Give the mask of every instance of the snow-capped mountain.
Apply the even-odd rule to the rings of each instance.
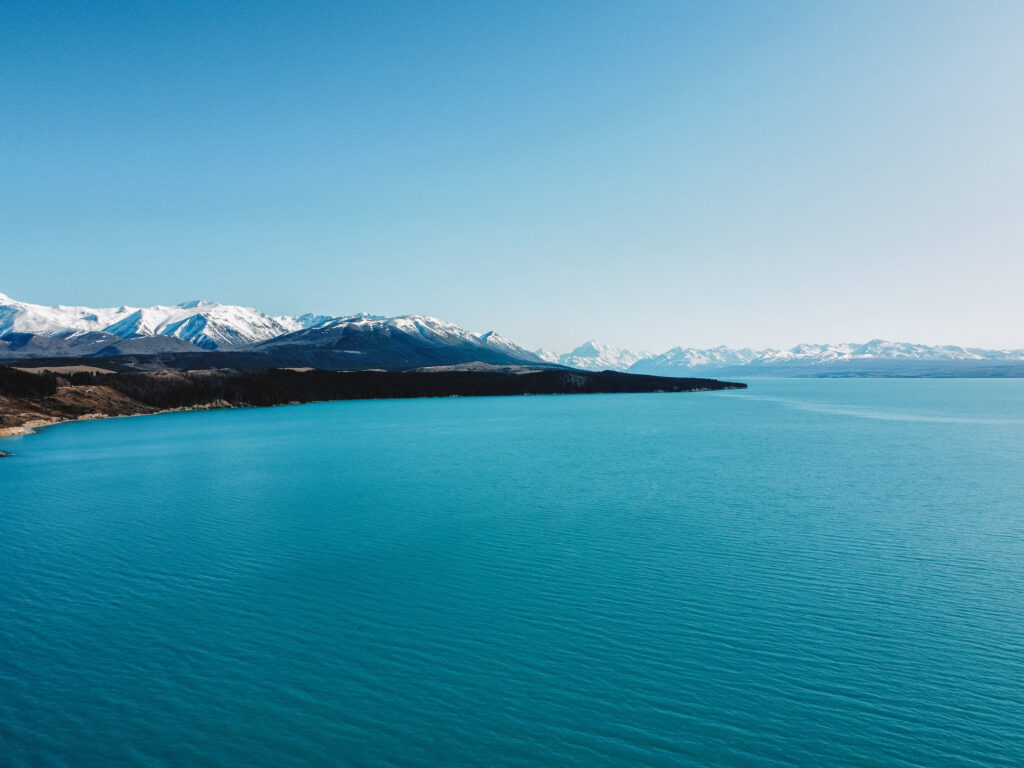
[[[77,333],[102,332],[107,326],[115,324],[135,310],[127,307],[96,309],[79,306],[62,306],[49,307],[17,301],[0,292],[0,337],[13,333],[62,337]]]
[[[272,317],[252,308],[219,304],[215,302],[195,301],[169,307],[161,306],[139,309],[103,330],[122,338],[133,338],[151,336],[171,336],[191,342],[201,349],[211,350],[260,342],[297,330],[325,322],[328,317],[309,315],[302,318],[286,316]]]
[[[341,317],[311,314],[296,316],[270,316],[255,309],[198,300],[172,306],[94,308],[61,306],[48,307],[16,301],[0,294],[0,358],[150,356],[146,365],[250,367],[292,367],[309,366],[333,369],[404,368],[480,362],[498,364],[543,364],[539,358],[496,332],[473,334],[449,322],[423,315],[388,317],[365,314]]]
[[[199,300],[171,306],[95,308],[79,306],[43,306],[15,300],[0,293],[0,358],[29,358],[146,356],[147,364],[208,367],[315,367],[350,370],[377,367],[398,369],[471,363],[557,365],[590,370],[628,370],[633,373],[682,376],[711,373],[718,376],[885,375],[943,376],[956,375],[1024,376],[1024,350],[991,350],[953,346],[934,346],[876,340],[861,344],[801,344],[787,349],[711,348],[675,347],[659,355],[614,348],[592,340],[561,356],[544,348],[531,353],[494,331],[474,334],[446,321],[423,315],[383,316],[363,314],[336,318],[327,315],[271,316],[252,308]]]
[[[460,343],[482,346],[489,345],[493,348],[503,346],[526,352],[494,332],[477,335],[469,332],[454,324],[433,317],[421,315],[408,315],[392,317],[362,313],[350,316],[332,318],[308,329],[296,331],[261,345],[264,349],[282,345],[313,344],[322,346],[326,342],[338,341],[352,335],[369,332],[374,332],[390,335],[403,334],[441,345]]]
[[[228,305],[205,301],[193,301],[171,306],[140,308],[126,306],[98,309],[76,306],[49,307],[17,301],[0,293],[0,340],[16,333],[65,340],[67,346],[76,349],[81,346],[81,336],[88,334],[103,334],[94,338],[96,342],[158,337],[173,337],[189,344],[182,346],[159,344],[136,344],[140,350],[165,351],[174,348],[181,350],[192,348],[211,350],[255,343],[298,330],[315,326],[331,318],[325,315],[269,316],[252,308]]]
[[[544,361],[543,358],[515,344],[494,330],[477,335],[477,339],[489,347],[522,360],[531,360]]]
[[[650,355],[631,364],[638,369],[646,369],[650,366],[687,369],[711,369],[745,365],[756,359],[759,353],[747,348],[736,349],[720,346],[715,348],[703,349],[675,347],[660,355]]]
[[[540,358],[542,361],[555,364],[559,364],[559,354],[547,348],[540,348],[535,350],[533,354]]]
[[[876,339],[862,344],[851,343],[833,344],[803,344],[787,349],[732,349],[725,347],[702,349],[676,347],[662,354],[639,361],[629,368],[630,372],[647,374],[680,375],[698,371],[733,370],[742,369],[749,374],[785,375],[791,373],[905,371],[909,372],[934,370],[936,365],[948,364],[946,371],[967,370],[969,366],[988,363],[999,364],[1024,362],[1024,350],[991,350],[953,346],[934,346],[888,341]]]
[[[534,354],[542,360],[570,367],[593,371],[610,370],[625,370],[635,363],[652,355],[647,352],[635,353],[628,350],[620,349],[601,344],[591,339],[568,353],[558,355],[546,349],[537,350]]]
[[[313,328],[293,332],[252,346],[251,352],[272,353],[277,361],[285,361],[289,366],[303,365],[347,368],[370,367],[407,367],[481,362],[501,364],[516,363],[540,363],[539,358],[493,331],[477,335],[446,321],[423,315],[408,315],[395,317],[362,314],[332,319]]]
[[[537,349],[534,354],[545,362],[590,370],[627,370],[632,373],[675,376],[714,373],[731,376],[756,375],[1020,375],[1024,374],[1024,350],[990,350],[972,347],[923,345],[875,339],[866,343],[803,344],[787,349],[762,349],[719,347],[709,348],[675,347],[659,355],[645,352],[638,353],[606,346],[592,340],[568,353],[559,354],[547,349]]]

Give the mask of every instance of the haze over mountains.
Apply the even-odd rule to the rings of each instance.
[[[196,300],[172,306],[97,308],[74,306],[49,307],[17,301],[0,293],[0,359],[55,358],[128,358],[133,365],[186,368],[223,367],[311,367],[340,370],[442,366],[482,363],[500,365],[562,366],[593,371],[612,370],[667,376],[688,376],[711,373],[724,376],[805,375],[1024,376],[1024,350],[991,350],[953,346],[933,346],[875,340],[866,343],[804,344],[788,349],[673,348],[661,354],[612,348],[592,340],[563,355],[544,349],[530,352],[494,331],[476,334],[437,318],[420,315],[389,317],[363,314],[339,317],[311,313],[297,316],[271,316],[252,308]]]
[[[949,345],[939,346],[894,342],[876,339],[865,343],[803,344],[787,349],[736,349],[723,346],[707,349],[675,347],[661,354],[638,353],[606,346],[592,340],[565,354],[557,355],[547,350],[538,350],[537,354],[546,361],[588,370],[612,369],[652,375],[684,375],[713,372],[717,375],[772,376],[858,375],[971,376],[1024,376],[1024,350],[992,350]]]
[[[627,370],[634,364],[649,357],[653,357],[653,353],[646,352],[635,353],[628,350],[620,349],[601,344],[591,339],[570,352],[560,355],[546,349],[541,349],[534,351],[538,356],[547,362],[587,370]]]

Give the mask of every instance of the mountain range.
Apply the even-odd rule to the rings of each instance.
[[[645,352],[637,353],[604,345],[592,340],[561,356],[544,349],[537,350],[535,354],[547,362],[588,370],[610,369],[653,375],[681,376],[712,372],[718,375],[765,375],[769,376],[816,375],[1024,375],[1024,350],[995,350],[947,345],[937,346],[888,341],[876,339],[866,343],[804,344],[785,349],[737,349],[721,346],[707,349],[675,347],[661,354]]]
[[[296,316],[271,316],[252,308],[196,300],[172,306],[96,308],[76,306],[49,307],[17,301],[0,293],[0,359],[78,357],[101,358],[152,357],[151,363],[173,367],[279,367],[304,366],[338,370],[370,368],[401,368],[481,362],[492,364],[543,364],[539,358],[495,332],[473,334],[443,320],[421,315],[387,317],[362,314],[344,317],[315,314]]]
[[[643,360],[654,356],[652,352],[645,352],[635,353],[628,350],[620,349],[601,344],[591,339],[570,352],[560,355],[547,349],[537,349],[534,354],[549,363],[587,370],[611,370],[626,371],[633,365]]]
[[[337,317],[313,313],[294,316],[271,316],[252,308],[196,300],[172,306],[96,308],[77,306],[50,307],[18,301],[0,293],[0,359],[53,358],[110,358],[138,367],[207,368],[313,367],[333,370],[394,369],[471,364],[557,366],[594,371],[607,370],[680,377],[711,373],[722,376],[840,376],[844,375],[903,376],[1024,376],[1024,350],[993,350],[952,346],[933,346],[876,340],[861,344],[802,344],[788,349],[710,348],[675,347],[663,353],[635,352],[588,341],[568,353],[558,354],[542,348],[532,353],[494,331],[476,334],[437,318],[421,315],[389,317],[365,314]]]

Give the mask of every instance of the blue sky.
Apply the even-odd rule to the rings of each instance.
[[[477,331],[495,328],[523,345],[567,349],[588,338],[654,352],[676,345],[786,346],[805,341],[862,341],[875,338],[1024,348],[1024,4],[1018,2],[709,2],[322,3],[3,3],[0,7],[0,292],[31,302],[102,305],[172,303],[201,297],[255,306],[272,313],[427,312]]]

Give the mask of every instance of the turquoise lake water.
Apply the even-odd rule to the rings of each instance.
[[[0,445],[18,456],[0,461],[0,766],[637,766],[1024,766],[1024,380],[760,380],[736,392],[343,402],[254,410],[199,412],[69,424]]]

